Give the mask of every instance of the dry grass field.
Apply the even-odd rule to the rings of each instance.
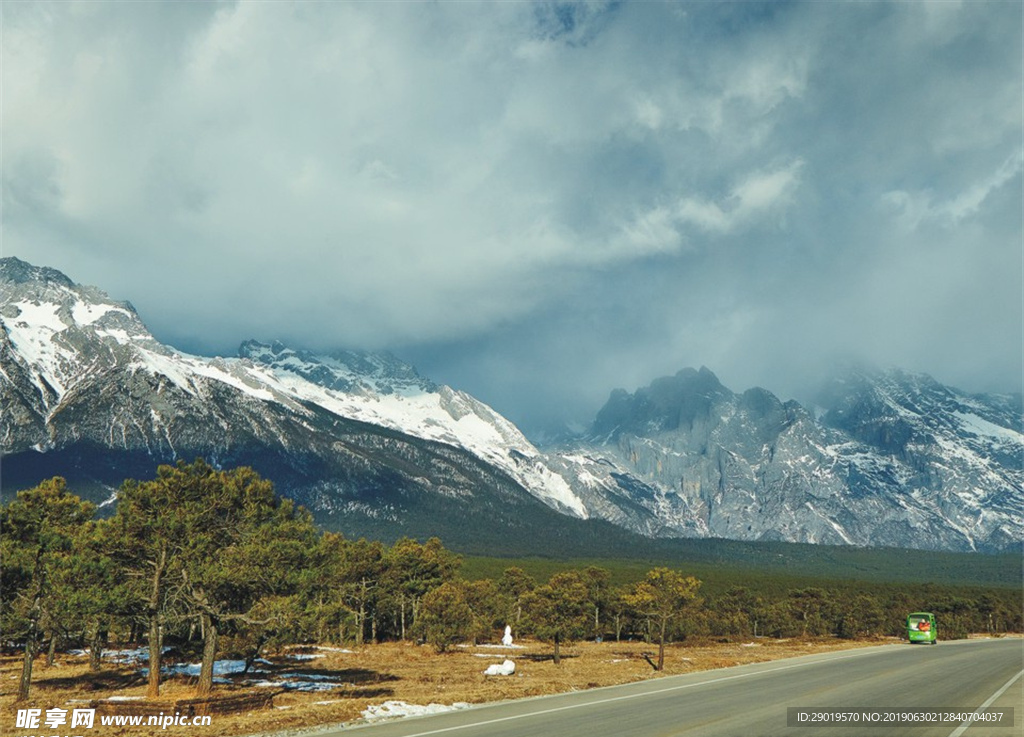
[[[480,703],[614,685],[658,676],[644,656],[656,657],[656,646],[635,642],[578,643],[563,649],[562,663],[555,666],[548,645],[526,641],[524,647],[463,646],[439,655],[431,647],[405,643],[388,643],[351,650],[327,648],[285,652],[258,665],[260,674],[229,674],[216,688],[216,694],[224,696],[257,690],[274,692],[273,707],[236,714],[213,714],[210,726],[102,726],[97,715],[94,728],[16,729],[17,708],[63,709],[86,708],[90,701],[115,697],[138,707],[146,686],[137,669],[107,663],[99,673],[90,673],[84,656],[59,656],[56,664],[47,670],[41,657],[35,666],[30,703],[14,705],[21,660],[15,657],[0,658],[0,735],[56,734],[95,737],[162,734],[171,737],[218,737],[310,728],[359,720],[370,706],[396,700],[411,705]],[[882,643],[831,639],[803,640],[759,640],[755,642],[679,644],[667,648],[664,676]],[[167,679],[161,693],[166,705],[153,704],[152,714],[172,713],[171,702],[193,696],[195,679],[184,674]],[[517,664],[513,676],[484,676],[486,667],[507,657]],[[313,692],[284,689],[281,684],[315,684],[324,689]],[[252,686],[254,680],[276,685]]]

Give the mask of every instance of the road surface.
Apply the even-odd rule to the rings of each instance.
[[[529,736],[578,737],[860,737],[1021,737],[1024,733],[1024,639],[949,641],[934,646],[901,644],[842,651],[665,678],[574,693],[505,702],[431,716],[401,719],[379,724],[353,726],[319,734],[323,737],[519,737]],[[983,705],[991,708],[1014,707],[1013,722],[996,727],[955,722],[936,726],[787,726],[788,707],[843,708],[900,708],[919,707],[972,712]]]

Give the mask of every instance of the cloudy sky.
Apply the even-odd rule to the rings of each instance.
[[[923,371],[966,390],[1020,390],[1022,366],[1022,108],[1022,5],[1012,2],[596,3],[461,2],[331,3],[2,3],[2,254],[53,267],[135,305],[157,338],[192,353],[232,355],[243,338],[278,339],[300,347],[390,349],[433,379],[469,390],[527,428],[561,415],[589,419],[614,387],[631,389],[686,366],[706,365],[734,390],[760,385],[794,397],[838,356]]]

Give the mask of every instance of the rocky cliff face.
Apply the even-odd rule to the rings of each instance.
[[[725,388],[709,370],[703,368],[660,379],[632,394],[617,390],[599,413],[589,436],[562,450],[563,459],[587,459],[591,466],[577,465],[575,489],[587,503],[590,498],[579,489],[594,485],[591,465],[600,462],[643,485],[631,498],[641,510],[624,524],[649,534],[714,536],[728,538],[966,550],[997,550],[1021,539],[1024,534],[1024,474],[1020,465],[1024,451],[1019,396],[966,395],[923,376],[894,371],[850,370],[823,390],[813,413],[794,401],[783,402],[762,388],[736,394]],[[595,503],[590,511],[597,517],[615,518]],[[570,462],[565,475],[574,473]]]

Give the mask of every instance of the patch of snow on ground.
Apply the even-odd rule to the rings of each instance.
[[[214,675],[227,675],[241,673],[245,670],[245,660],[219,660],[214,663],[213,672]],[[179,663],[160,668],[164,672],[173,675],[200,676],[201,663]]]
[[[385,719],[442,713],[467,708],[469,704],[462,702],[457,702],[451,705],[432,703],[425,706],[412,704],[401,701],[388,701],[379,705],[370,705],[361,715],[368,721],[377,721]]]
[[[514,661],[506,659],[500,664],[495,664],[488,666],[483,675],[494,676],[509,676],[514,674],[516,667]]]

